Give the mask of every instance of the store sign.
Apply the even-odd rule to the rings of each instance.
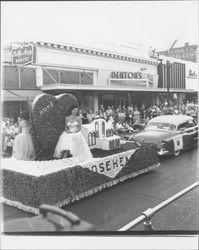
[[[25,65],[33,62],[33,46],[30,44],[26,45],[24,45],[20,47],[16,48],[12,50],[12,64],[15,65]]]
[[[150,58],[158,59],[159,58],[159,54],[156,52],[152,50],[148,52],[150,53],[149,54]]]
[[[189,71],[189,75],[188,76],[190,77],[197,78],[197,72],[193,70],[190,69]]]
[[[142,73],[140,72],[112,72],[111,74],[111,78],[114,79],[141,79],[142,77]]]

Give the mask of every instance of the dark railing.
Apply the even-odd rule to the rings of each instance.
[[[137,218],[121,228],[117,231],[129,231],[133,228],[139,224],[143,222],[144,224],[144,230],[147,231],[153,231],[154,229],[152,225],[152,221],[151,220],[154,215],[165,207],[170,204],[174,201],[198,186],[199,186],[199,182],[195,182],[195,183],[186,188],[172,196],[158,205],[153,208],[150,208],[144,211],[141,216],[137,217]]]

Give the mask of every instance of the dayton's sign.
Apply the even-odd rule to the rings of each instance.
[[[29,44],[25,44],[20,47],[12,49],[12,64],[15,65],[25,65],[33,62],[33,45]]]
[[[140,72],[112,72],[111,74],[111,78],[114,79],[141,79],[142,77],[142,73]]]

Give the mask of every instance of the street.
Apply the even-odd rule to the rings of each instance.
[[[93,224],[96,231],[115,231],[141,215],[142,212],[157,205],[168,198],[197,181],[197,165],[198,149],[195,148],[181,153],[178,157],[170,156],[165,156],[160,158],[160,167],[143,175],[139,176],[100,192],[94,195],[79,201],[77,201],[61,208],[73,212],[81,218]],[[152,220],[153,225],[156,230],[198,230],[198,208],[197,204],[198,190],[194,189],[165,208],[157,213]],[[33,215],[31,214],[3,204],[3,216],[5,221],[15,218]],[[138,231],[144,231],[143,224],[141,224],[132,229]]]

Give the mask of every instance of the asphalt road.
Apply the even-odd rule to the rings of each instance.
[[[160,158],[160,167],[147,173],[100,192],[94,195],[79,201],[78,201],[61,208],[73,212],[83,219],[93,224],[97,231],[115,231],[128,223],[132,220],[141,215],[142,212],[157,205],[166,199],[192,184],[198,180],[198,168],[197,164],[198,158],[198,149],[195,148],[181,153],[178,157],[170,156],[165,156]],[[198,230],[198,189],[194,189],[165,208],[156,214],[152,221],[156,230]],[[3,212],[4,221],[18,217],[31,216],[33,215],[5,205],[3,205]],[[133,229],[137,231],[144,231],[142,223]]]

